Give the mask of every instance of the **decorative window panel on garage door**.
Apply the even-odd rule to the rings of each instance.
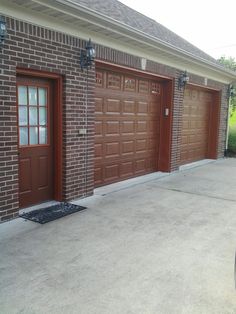
[[[113,72],[108,70],[97,70],[96,75],[96,90],[95,95],[96,109],[95,132],[95,185],[99,186],[152,172],[157,171],[158,167],[158,158],[160,129],[161,87],[160,83],[154,81],[149,79],[135,76],[128,73]]]

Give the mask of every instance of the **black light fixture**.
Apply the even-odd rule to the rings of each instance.
[[[180,90],[184,88],[185,88],[185,86],[189,81],[189,77],[187,73],[187,71],[181,73],[179,78],[178,81],[178,89]]]
[[[2,19],[4,18],[0,16],[0,45],[3,43],[6,37],[7,32],[6,23],[4,19]]]
[[[91,42],[91,40],[90,38],[86,45],[85,50],[84,49],[81,53],[80,60],[80,65],[83,72],[84,67],[88,69],[90,67],[91,69],[92,64],[94,61],[95,60],[96,52]]]
[[[228,98],[233,97],[235,97],[236,96],[236,92],[235,88],[231,83],[228,87]]]

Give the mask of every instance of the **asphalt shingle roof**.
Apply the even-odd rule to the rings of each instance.
[[[116,0],[73,0],[73,2],[76,2],[81,5],[105,15],[115,20],[145,33],[174,46],[194,55],[195,56],[220,65],[218,61],[184,39],[154,20],[132,9],[127,6]]]

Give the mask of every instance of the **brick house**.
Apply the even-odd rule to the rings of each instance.
[[[1,0],[0,14],[6,22],[7,35],[0,48],[0,222],[17,216],[19,209],[49,200],[70,200],[91,195],[96,187],[157,171],[169,172],[178,169],[180,165],[207,158],[215,159],[223,156],[226,144],[228,105],[228,85],[236,79],[236,74],[223,68],[217,61],[161,25],[115,0],[36,0]],[[90,37],[96,50],[96,60],[92,67],[82,72],[80,65],[81,53],[85,48]],[[190,80],[185,87],[179,84],[186,70]]]

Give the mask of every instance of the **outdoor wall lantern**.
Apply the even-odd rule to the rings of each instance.
[[[236,91],[234,86],[230,84],[228,87],[228,97],[230,98],[231,97],[235,97],[236,95]]]
[[[185,88],[185,86],[189,81],[189,77],[187,73],[187,71],[186,71],[182,73],[181,74],[178,80],[178,89],[180,90],[184,88]]]
[[[86,45],[85,50],[84,49],[81,53],[80,60],[80,65],[82,70],[82,72],[84,68],[88,69],[89,67],[91,68],[93,62],[94,62],[96,54],[96,52],[91,42],[91,40],[90,38]]]
[[[6,27],[6,23],[4,19],[0,16],[0,45],[3,43],[6,37],[7,31]]]

